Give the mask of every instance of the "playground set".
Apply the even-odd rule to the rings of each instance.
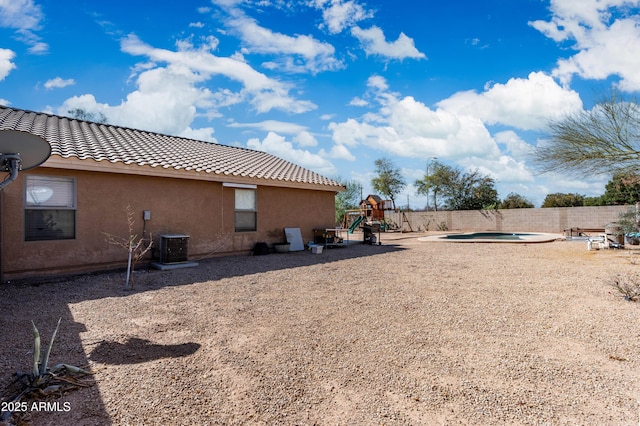
[[[346,210],[343,221],[343,228],[347,230],[348,234],[352,234],[358,229],[362,230],[364,243],[375,244],[378,239],[375,234],[381,231],[386,231],[392,228],[391,224],[387,223],[385,219],[385,210],[391,210],[391,202],[387,200],[382,200],[378,195],[369,195],[359,203],[359,209]]]

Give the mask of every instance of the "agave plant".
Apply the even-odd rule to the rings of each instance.
[[[54,331],[43,358],[41,360],[41,340],[40,333],[32,320],[32,327],[34,339],[34,345],[33,368],[31,374],[17,373],[17,379],[24,387],[22,391],[14,398],[10,402],[10,406],[15,406],[24,398],[30,398],[46,397],[55,393],[92,385],[90,383],[82,382],[75,379],[73,375],[89,375],[93,373],[72,365],[61,363],[48,368],[48,364],[51,351],[62,318],[60,318]],[[8,419],[11,415],[13,411],[3,411],[0,421]]]
[[[34,349],[33,372],[30,381],[30,386],[40,388],[48,384],[53,377],[64,368],[68,373],[75,374],[92,374],[78,367],[63,363],[54,365],[50,370],[48,367],[48,363],[52,347],[59,328],[62,317],[60,318],[54,331],[46,351],[44,358],[40,361],[41,351],[41,344],[40,333],[32,320],[33,335],[34,337]]]

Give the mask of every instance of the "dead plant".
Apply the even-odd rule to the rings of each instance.
[[[625,300],[634,302],[638,300],[640,296],[640,280],[637,275],[628,274],[626,275],[619,275],[613,278],[610,284]]]

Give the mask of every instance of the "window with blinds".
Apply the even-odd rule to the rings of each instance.
[[[26,175],[25,180],[25,241],[75,239],[76,227],[76,183],[74,178],[49,176],[38,176]]]
[[[256,190],[252,189],[235,189],[235,232],[241,232],[256,231],[257,227]]]

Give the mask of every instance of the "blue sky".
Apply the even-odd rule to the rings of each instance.
[[[0,103],[18,108],[64,115],[75,107],[102,114],[113,124],[266,151],[331,177],[354,180],[362,184],[364,194],[370,193],[375,159],[388,157],[402,172],[409,186],[397,198],[399,204],[424,208],[425,198],[416,195],[413,182],[424,175],[429,158],[468,170],[477,169],[495,178],[501,199],[513,191],[527,197],[539,207],[547,193],[566,192],[594,195],[602,194],[609,175],[588,178],[560,175],[540,175],[530,160],[531,149],[544,141],[546,122],[593,106],[594,97],[606,95],[612,88],[636,96],[640,87],[640,0],[454,0],[440,2],[422,0],[370,1],[348,0],[186,0],[177,4],[128,1],[40,0],[0,0]]]

